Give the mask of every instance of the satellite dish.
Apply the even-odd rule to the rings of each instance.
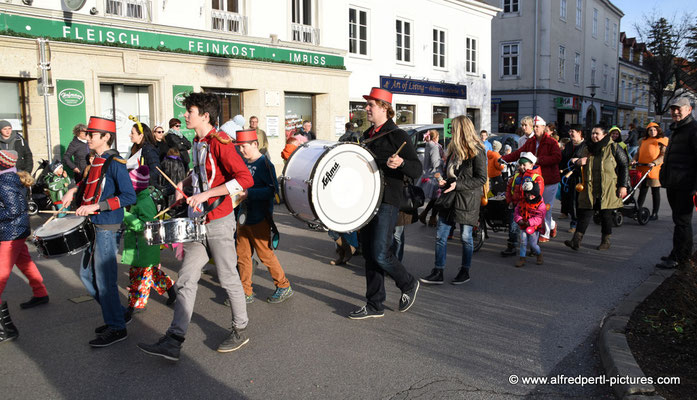
[[[72,11],[77,11],[81,9],[84,5],[86,2],[86,0],[62,0],[63,5],[67,8]]]

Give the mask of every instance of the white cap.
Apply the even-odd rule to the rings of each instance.
[[[546,122],[539,116],[535,116],[533,120],[533,126],[546,126]]]
[[[535,164],[537,161],[537,157],[531,153],[529,152],[522,152],[519,157],[519,161],[524,158],[528,160],[533,164]]]
[[[533,188],[533,182],[529,181],[528,182],[524,182],[522,185],[522,190],[526,192],[529,191],[531,191]]]

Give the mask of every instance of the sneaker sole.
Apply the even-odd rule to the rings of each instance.
[[[248,337],[245,341],[236,347],[229,349],[222,349],[218,348],[217,351],[217,352],[221,353],[225,353],[232,352],[240,348],[244,345],[248,343],[250,339]]]
[[[90,344],[91,347],[96,348],[102,348],[107,347],[114,344],[125,340],[128,336],[127,335],[122,338],[120,338],[111,342],[107,344]]]
[[[401,312],[405,312],[409,310],[413,305],[415,301],[417,293],[418,293],[420,286],[418,279],[416,282],[417,284],[415,291],[410,303],[406,308],[398,310]]]
[[[371,318],[380,318],[384,317],[384,313],[382,314],[373,314],[362,316],[350,316],[349,314],[348,318],[354,320],[359,320]]]
[[[422,278],[419,278],[419,280],[421,283],[435,285],[441,285],[445,282],[441,281],[429,281]]]
[[[470,281],[470,279],[466,279],[468,280],[460,281],[451,281],[451,284],[454,285],[460,285]]]
[[[171,361],[178,361],[179,359],[178,357],[174,357],[158,353],[153,352],[146,350],[139,346],[138,347],[139,349],[145,353],[150,355],[164,358]]]
[[[272,304],[276,304],[284,302],[284,301],[293,296],[294,292],[294,291],[289,294],[281,298],[277,301],[273,301],[271,298],[267,298],[267,302]]]

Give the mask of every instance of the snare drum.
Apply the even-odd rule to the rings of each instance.
[[[148,245],[155,245],[179,243],[197,241],[201,241],[205,239],[206,232],[206,228],[204,224],[194,219],[188,218],[175,218],[173,219],[158,221],[151,221],[147,222],[145,227],[144,236]]]
[[[305,222],[320,223],[330,230],[341,232],[355,231],[368,223],[376,213],[382,200],[383,190],[383,178],[372,153],[358,144],[316,140],[301,145],[289,158],[283,172],[281,188],[286,206],[292,215]]]
[[[86,217],[76,216],[72,215],[52,220],[35,230],[33,242],[36,246],[41,256],[50,258],[76,254],[88,247],[94,241],[95,235],[94,227]]]

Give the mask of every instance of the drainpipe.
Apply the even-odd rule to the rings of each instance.
[[[539,0],[535,0],[535,11],[534,34],[534,66],[533,95],[533,116],[537,114],[536,105],[537,107],[537,72],[538,50],[538,18]]]

